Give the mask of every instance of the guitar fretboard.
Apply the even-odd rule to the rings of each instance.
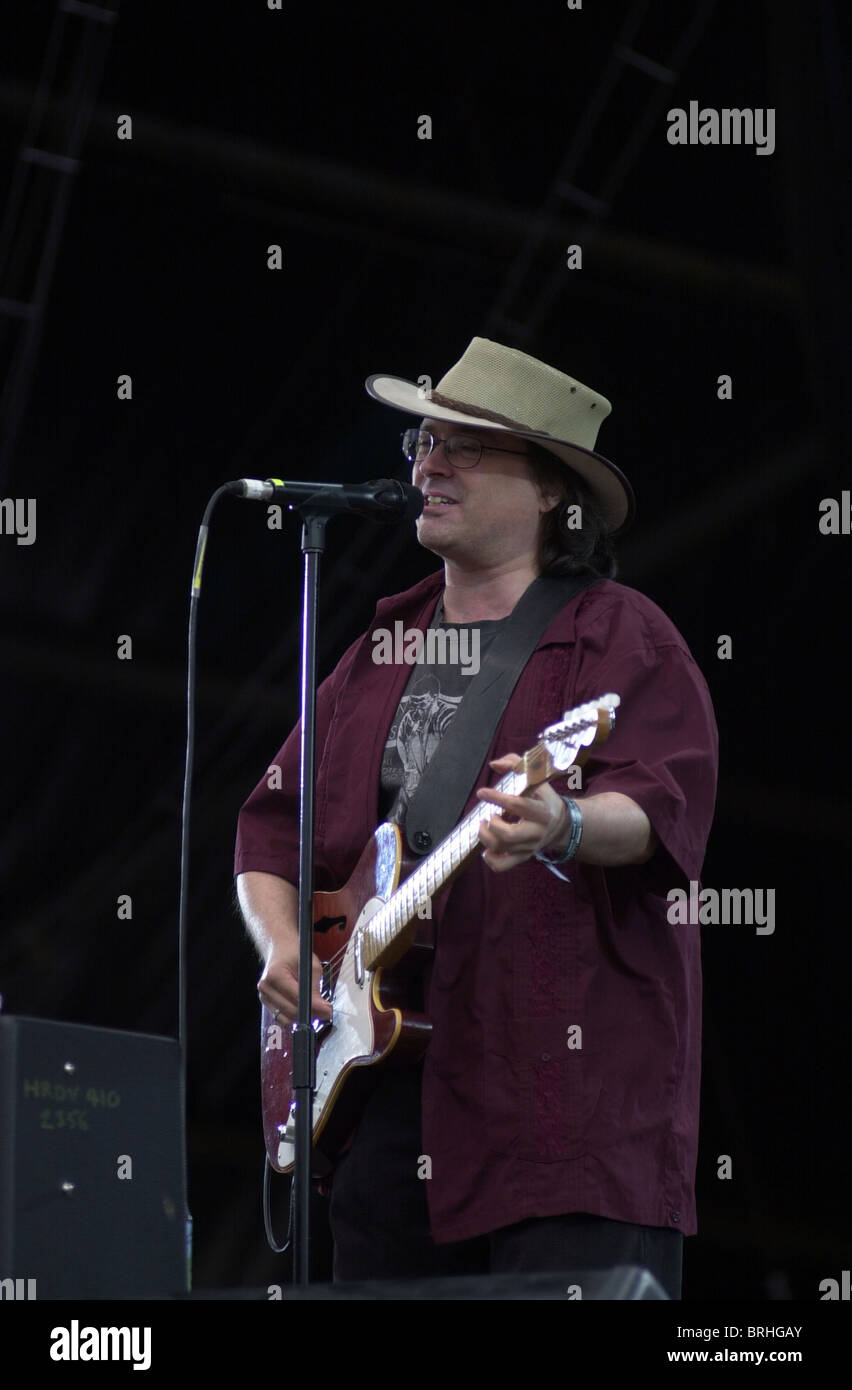
[[[383,952],[407,926],[425,903],[446,884],[450,877],[480,845],[478,834],[480,825],[501,813],[501,808],[489,802],[480,802],[455,828],[373,916],[366,926],[363,945],[365,965],[371,969]],[[510,771],[499,781],[494,789],[512,795],[521,795],[527,786],[527,778],[523,771]]]

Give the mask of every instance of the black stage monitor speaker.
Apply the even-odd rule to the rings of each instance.
[[[187,1290],[188,1254],[185,1180],[181,1148],[179,1043],[167,1038],[10,1016],[0,1018],[0,1298],[35,1297],[39,1299],[134,1298]]]

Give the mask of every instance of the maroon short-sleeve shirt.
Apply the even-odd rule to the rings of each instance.
[[[612,690],[622,699],[610,740],[591,753],[577,798],[609,790],[629,796],[647,813],[661,846],[645,865],[606,870],[573,862],[564,883],[536,860],[496,875],[476,856],[453,886],[433,903],[436,949],[427,989],[433,1027],[423,1078],[423,1152],[432,1158],[427,1189],[433,1237],[438,1243],[467,1239],[528,1218],[580,1212],[694,1233],[700,1068],[701,978],[699,927],[668,924],[666,893],[699,878],[713,812],[717,770],[717,730],[707,686],[679,632],[654,603],[636,591],[607,579],[572,599],[550,624],[524,670],[497,729],[488,758],[526,750],[565,709]],[[426,630],[443,586],[441,571],[403,593],[380,601],[372,627],[350,647],[319,691],[317,709],[316,888],[333,889],[346,882],[376,824],[384,741],[411,671],[409,665],[376,665],[371,632],[396,622]],[[273,760],[282,768],[281,788],[270,789],[266,773],[240,813],[234,873],[258,869],[298,882],[298,728]],[[495,781],[485,764],[476,786]]]

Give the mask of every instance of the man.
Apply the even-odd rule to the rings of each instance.
[[[614,582],[611,536],[630,520],[631,485],[593,446],[610,403],[578,381],[520,352],[477,337],[427,398],[425,417],[402,436],[414,483],[425,493],[417,540],[444,560],[444,570],[378,605],[373,628],[351,646],[318,695],[317,888],[334,889],[347,880],[376,822],[391,816],[402,824],[418,777],[462,706],[469,681],[459,669],[376,664],[373,631],[441,625],[475,630],[485,653],[539,574],[578,575],[587,582],[549,621],[508,700],[468,807],[485,798],[508,814],[481,827],[482,853],[432,905],[437,945],[425,992],[433,1032],[423,1065],[386,1070],[333,1177],[330,1212],[338,1280],[486,1271],[605,1269],[621,1263],[646,1266],[679,1298],[683,1235],[694,1233],[700,1051],[700,950],[696,927],[669,926],[666,894],[699,877],[714,805],[717,753],[715,724],[706,685],[678,631],[650,600]],[[297,965],[298,730],[280,750],[281,789],[264,777],[241,812],[235,869],[242,914],[265,962],[258,993],[281,1022],[295,1018]],[[501,775],[565,709],[611,691],[622,697],[614,732],[585,765],[582,789],[567,797],[548,784],[521,799],[487,790],[491,770]],[[377,375],[366,386],[384,404],[419,416],[425,403],[413,384]],[[314,1015],[329,1018],[314,959]]]

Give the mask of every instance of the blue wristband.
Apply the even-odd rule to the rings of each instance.
[[[574,859],[579,849],[582,837],[583,825],[583,820],[581,808],[573,799],[567,796],[562,797],[571,820],[571,833],[567,845],[561,850],[553,854],[549,854],[542,850],[537,853],[535,858],[557,873],[558,877],[568,881],[563,874],[558,873],[555,866],[569,862]]]

